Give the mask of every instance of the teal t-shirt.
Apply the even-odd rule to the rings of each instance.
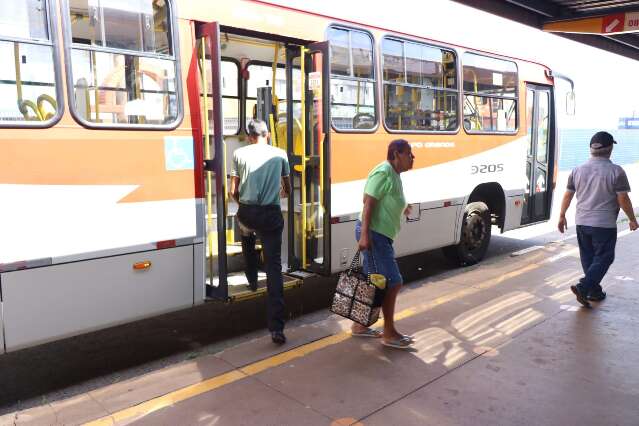
[[[239,200],[241,204],[258,205],[280,205],[281,178],[290,174],[290,170],[286,152],[281,149],[265,144],[252,144],[235,150],[233,156],[233,166],[231,172],[231,176],[239,177]]]
[[[406,207],[406,205],[401,178],[389,162],[385,161],[377,166],[369,173],[365,186],[364,193],[378,200],[372,212],[371,218],[370,229],[386,236],[391,239],[395,238],[399,232],[402,215]]]

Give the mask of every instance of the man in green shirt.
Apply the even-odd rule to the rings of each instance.
[[[252,290],[257,290],[257,254],[255,250],[255,231],[260,236],[264,251],[267,280],[268,304],[267,310],[268,326],[273,342],[283,344],[286,340],[284,333],[284,305],[281,257],[282,233],[284,224],[280,203],[280,192],[282,188],[287,197],[291,191],[289,162],[285,151],[268,144],[269,133],[265,123],[259,120],[252,120],[247,126],[249,145],[235,150],[231,175],[230,196],[240,204],[237,217],[242,227],[251,231],[242,236],[242,247],[246,265],[246,275]]]
[[[356,227],[356,237],[358,245],[364,256],[364,269],[368,272],[376,272],[386,277],[386,292],[382,306],[384,321],[383,333],[353,323],[352,332],[353,336],[382,337],[382,345],[403,349],[411,346],[413,338],[400,334],[396,329],[394,323],[394,315],[396,300],[403,281],[396,261],[392,244],[400,229],[402,215],[411,213],[406,205],[400,173],[411,169],[415,158],[408,142],[402,139],[391,141],[388,147],[387,160],[377,166],[369,173],[364,191],[363,209]]]

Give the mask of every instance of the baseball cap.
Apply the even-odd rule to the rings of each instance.
[[[611,146],[614,142],[615,145],[617,142],[613,138],[613,137],[610,133],[603,131],[599,131],[593,135],[590,141],[590,147],[593,148],[598,149]]]

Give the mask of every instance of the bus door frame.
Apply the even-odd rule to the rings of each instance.
[[[207,297],[228,301],[228,292],[226,240],[226,205],[225,201],[226,185],[226,177],[224,173],[223,119],[221,81],[221,66],[220,25],[216,21],[208,23],[198,23],[196,27],[196,40],[205,40],[211,63],[211,75],[206,77],[210,79],[212,92],[212,103],[213,141],[214,151],[213,158],[204,158],[204,179],[208,180],[212,176],[215,182],[216,198],[217,236],[218,286],[209,285],[205,286]],[[212,282],[214,265],[214,255],[210,253],[208,264],[209,271],[208,275]],[[202,129],[201,143],[209,143],[209,125]],[[204,87],[196,93],[199,108],[199,101],[200,93],[208,96],[206,82],[204,82]],[[206,245],[210,236],[207,229],[206,216],[204,225]],[[196,48],[198,55],[198,66],[200,66],[200,50]],[[206,205],[205,210],[207,216],[212,213]],[[203,126],[202,122],[208,123],[208,119],[201,119],[199,125]],[[206,109],[202,113],[202,117],[207,117],[208,113]],[[203,181],[203,186],[206,191],[206,185]],[[207,60],[205,54],[203,60]],[[194,127],[198,124],[194,123]]]
[[[304,48],[305,67],[302,76],[304,80],[304,97],[305,103],[302,107],[305,133],[303,143],[307,145],[314,142],[313,135],[314,129],[310,127],[311,98],[309,94],[309,73],[321,71],[321,107],[322,115],[320,132],[317,136],[322,138],[321,156],[307,156],[297,155],[294,151],[293,137],[294,133],[294,118],[293,102],[287,102],[287,152],[290,164],[292,184],[296,165],[300,165],[306,170],[310,167],[316,167],[320,172],[321,185],[323,189],[320,196],[323,209],[323,221],[322,225],[323,239],[323,260],[321,264],[313,260],[309,262],[296,256],[295,246],[297,239],[295,232],[295,195],[294,187],[288,200],[288,264],[291,271],[299,269],[313,272],[324,275],[330,274],[331,266],[331,253],[330,232],[331,228],[330,213],[330,136],[331,132],[330,121],[330,44],[326,41],[309,44],[303,47],[298,46],[286,48],[286,78],[287,82],[286,95],[288,100],[293,100],[293,64],[294,60],[301,57]],[[317,63],[312,56],[317,54],[321,55],[321,69],[316,69]],[[306,236],[302,235],[302,245],[307,245]],[[306,233],[306,229],[301,229],[302,234]]]
[[[524,195],[527,201],[522,212],[522,225],[529,225],[549,220],[551,212],[555,180],[557,151],[556,121],[554,91],[552,86],[548,86],[529,83],[526,84],[527,102],[529,94],[533,94],[533,107],[532,122],[530,128],[531,147],[526,159],[526,165],[530,165],[530,172],[527,177],[529,181],[528,193]],[[537,150],[539,146],[539,136],[538,127],[540,119],[539,94],[545,91],[548,95],[548,141],[546,149],[546,165],[537,160]],[[546,190],[542,192],[536,192],[536,181],[541,172],[546,172]],[[544,203],[542,214],[534,215],[539,203]]]

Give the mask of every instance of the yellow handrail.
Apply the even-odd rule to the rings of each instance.
[[[203,91],[204,139],[204,149],[205,159],[210,160],[211,156],[209,141],[210,141],[210,133],[208,115],[208,88],[206,70],[205,66],[206,62],[206,52],[204,39],[200,39],[201,53],[201,61],[200,66]],[[210,171],[206,177],[207,186],[206,189],[206,197],[207,209],[206,213],[207,219],[207,233],[208,255],[212,257],[214,248],[212,234],[213,223],[212,218],[212,179]]]
[[[46,121],[54,115],[50,113],[46,113],[44,106],[45,101],[49,103],[53,107],[54,111],[57,110],[57,103],[55,99],[49,95],[45,94],[41,94],[37,99],[37,107],[40,114]]]
[[[278,111],[279,101],[276,92],[276,74],[279,56],[280,43],[275,43],[274,56],[272,67],[272,101],[274,110],[271,113],[269,118],[271,133],[274,134],[275,146],[279,147],[279,142],[277,134],[275,130],[275,118]]]
[[[99,86],[97,78],[97,69],[96,52],[91,50],[90,54],[92,63],[94,84],[95,86],[95,91],[94,95],[95,99],[95,123],[99,122]]]
[[[306,165],[307,161],[306,152],[306,130],[305,126],[306,118],[305,104],[306,100],[305,81],[305,56],[307,49],[303,47],[300,47],[300,59],[301,81],[301,114],[302,152],[301,161],[302,165],[301,178],[301,190],[302,224],[302,269],[307,267],[307,224],[306,187]]]

